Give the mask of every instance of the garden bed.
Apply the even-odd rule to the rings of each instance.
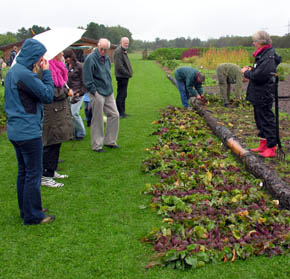
[[[156,259],[147,266],[149,267],[159,264],[169,265],[175,268],[200,267],[208,263],[223,261],[233,261],[247,258],[253,255],[273,255],[289,253],[290,249],[290,216],[289,211],[279,209],[279,203],[262,190],[263,183],[252,176],[244,170],[243,166],[239,165],[231,154],[212,133],[204,119],[195,112],[170,106],[167,110],[163,110],[161,118],[153,123],[158,125],[155,134],[159,136],[156,144],[148,150],[149,156],[143,163],[143,171],[160,176],[160,183],[146,186],[145,192],[153,195],[151,206],[157,213],[163,217],[163,225],[159,228],[155,229],[145,237],[142,241],[152,243],[156,252]]]

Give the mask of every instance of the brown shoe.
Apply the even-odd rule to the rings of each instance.
[[[44,224],[53,222],[55,220],[55,216],[51,215],[47,215],[40,223],[40,224]]]

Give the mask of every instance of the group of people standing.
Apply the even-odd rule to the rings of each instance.
[[[241,68],[233,63],[222,63],[217,68],[217,77],[220,89],[220,93],[225,108],[230,108],[230,99],[231,85],[235,83],[235,98],[238,103],[241,100],[242,86],[243,79],[249,81],[247,89],[246,98],[253,106],[254,110],[254,117],[258,131],[258,137],[260,137],[260,145],[256,148],[250,150],[254,152],[258,152],[261,157],[276,157],[276,147],[278,142],[275,118],[272,108],[274,99],[275,91],[277,87],[275,75],[277,72],[277,67],[281,61],[281,57],[277,55],[272,45],[272,41],[268,33],[264,31],[258,31],[253,36],[253,44],[256,49],[253,55],[255,59],[254,65]],[[202,87],[202,83],[205,77],[197,70],[190,67],[181,67],[176,70],[175,76],[182,103],[185,108],[189,108],[189,101],[191,97],[201,98],[203,92]]]
[[[97,48],[87,58],[83,66],[76,59],[72,50],[68,49],[48,61],[43,58],[47,48],[36,39],[27,39],[24,43],[13,67],[8,71],[5,81],[5,110],[7,114],[7,135],[15,150],[18,163],[17,188],[18,203],[21,217],[25,225],[51,223],[56,217],[52,215],[47,215],[48,209],[42,207],[40,186],[63,187],[63,183],[56,182],[55,179],[68,177],[68,175],[60,174],[56,171],[62,142],[74,139],[82,139],[85,135],[85,129],[79,114],[84,94],[88,92],[92,109],[91,132],[91,142],[92,150],[98,152],[105,152],[103,145],[113,149],[120,147],[116,144],[119,128],[119,120],[120,116],[126,117],[125,110],[125,101],[127,94],[128,81],[132,74],[132,68],[127,55],[127,50],[130,39],[123,37],[116,53],[117,66],[115,70],[118,84],[117,102],[120,108],[119,112],[114,98],[111,73],[111,63],[106,51],[110,48],[110,42],[106,39],[100,39]],[[107,117],[106,133],[104,131],[103,112]]]
[[[133,73],[127,54],[129,39],[124,37],[115,52],[115,74],[118,86],[116,102],[114,98],[111,71],[111,62],[107,53],[111,43],[105,38],[100,39],[97,47],[86,59],[83,66],[76,59],[73,51],[67,50],[58,54],[50,62],[43,59],[46,49],[44,45],[35,39],[27,39],[24,43],[20,52],[16,59],[16,64],[8,71],[5,81],[5,110],[8,116],[7,127],[8,137],[15,149],[18,163],[17,192],[20,215],[26,225],[49,223],[56,218],[52,215],[47,215],[48,209],[42,207],[40,185],[55,187],[60,187],[64,184],[57,182],[53,179],[69,177],[56,171],[62,142],[72,139],[82,139],[85,135],[85,129],[79,114],[84,94],[87,93],[90,101],[92,116],[90,125],[91,129],[91,146],[92,150],[99,153],[106,152],[105,147],[112,149],[118,149],[117,140],[119,129],[119,119],[127,117],[125,106],[128,83]],[[254,53],[255,61],[253,67],[247,66],[241,69],[229,64],[220,65],[217,70],[225,107],[229,104],[230,83],[238,83],[237,89],[240,90],[240,84],[243,77],[249,80],[246,99],[253,104],[256,124],[259,131],[260,143],[259,147],[251,150],[265,157],[274,157],[277,143],[275,119],[272,110],[274,90],[276,85],[272,75],[276,73],[277,66],[281,61],[281,57],[277,55],[272,47],[270,35],[264,31],[259,31],[253,35],[253,45],[257,48]],[[202,85],[206,77],[196,69],[189,67],[182,67],[176,70],[175,75],[182,103],[185,108],[189,107],[189,100],[192,96],[199,100],[203,94]],[[104,113],[107,117],[106,129],[104,129]],[[66,64],[63,60],[63,54]]]

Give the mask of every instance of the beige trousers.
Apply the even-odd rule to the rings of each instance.
[[[89,94],[92,110],[92,117],[90,131],[91,129],[91,146],[93,150],[97,150],[102,148],[103,144],[108,145],[112,145],[116,144],[119,128],[119,115],[113,93],[108,96],[104,96],[96,92],[95,95]],[[107,116],[106,131],[104,135],[104,125],[103,112]]]

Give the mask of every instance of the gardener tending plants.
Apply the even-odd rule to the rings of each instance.
[[[275,118],[272,110],[273,100],[276,84],[272,77],[273,73],[277,73],[277,66],[281,61],[281,57],[277,55],[271,44],[272,41],[268,33],[264,31],[258,31],[253,36],[253,44],[256,48],[256,50],[253,54],[255,61],[253,67],[246,66],[242,70],[245,78],[249,79],[249,84],[247,90],[247,95],[246,99],[251,102],[254,108],[254,115],[257,128],[259,131],[258,135],[260,138],[260,143],[259,147],[251,150],[251,151],[258,152],[260,156],[267,157],[276,157],[276,148],[277,142]]]
[[[216,70],[217,72],[217,76],[219,84],[221,97],[223,99],[223,103],[225,107],[229,107],[230,100],[231,84],[236,84],[235,91],[235,99],[237,102],[240,100],[242,87],[243,75],[241,71],[241,69],[238,65],[231,63],[223,63],[218,66]]]
[[[197,99],[201,99],[201,96],[203,92],[202,85],[205,79],[205,76],[198,71],[197,69],[190,67],[181,67],[176,70],[175,75],[176,80],[178,89],[180,93],[181,100],[184,107],[184,108],[188,108],[189,104],[188,100],[192,97],[196,97]]]

